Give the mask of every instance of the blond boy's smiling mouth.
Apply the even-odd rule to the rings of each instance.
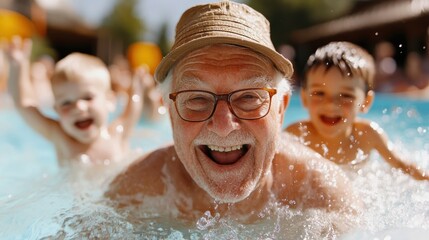
[[[83,130],[88,128],[93,124],[94,120],[91,118],[87,118],[89,119],[80,120],[75,122],[74,125],[79,129]]]

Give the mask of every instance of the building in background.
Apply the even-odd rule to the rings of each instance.
[[[100,39],[98,30],[84,23],[66,0],[2,0],[0,3],[0,8],[2,8],[15,11],[27,17],[33,21],[36,27],[38,34],[37,38],[42,39],[48,44],[50,48],[54,50],[56,60],[60,59],[72,52],[82,52],[95,55],[99,55],[100,48],[98,48]]]
[[[408,53],[418,53],[422,58],[426,58],[428,54],[429,0],[372,0],[370,1],[358,1],[354,8],[346,15],[324,23],[317,24],[307,28],[298,30],[292,33],[292,44],[296,49],[296,56],[297,70],[302,70],[309,55],[317,48],[331,41],[341,41],[341,40],[353,42],[364,47],[378,59],[381,50],[387,50],[381,55],[393,59],[396,62],[388,64],[389,71],[394,71],[391,69],[394,65],[399,69],[405,68],[408,57]],[[404,76],[399,81],[408,81]]]

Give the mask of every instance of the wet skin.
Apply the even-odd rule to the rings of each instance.
[[[345,174],[335,165],[293,139],[289,134],[280,132],[283,117],[290,95],[277,95],[273,96],[271,108],[266,117],[256,120],[242,120],[233,115],[225,101],[220,101],[212,117],[204,122],[187,122],[180,118],[172,102],[168,103],[175,145],[158,149],[137,161],[115,179],[106,193],[106,197],[119,204],[119,208],[136,206],[142,206],[161,215],[166,214],[194,220],[199,218],[207,211],[234,216],[248,216],[254,220],[267,205],[270,198],[290,207],[309,208],[321,208],[329,210],[350,209],[355,202]],[[250,50],[226,45],[213,45],[193,52],[180,61],[176,66],[173,73],[172,92],[184,90],[205,90],[220,94],[228,93],[235,90],[252,87],[275,87],[272,81],[275,72],[270,61]],[[171,207],[161,208],[166,204]]]

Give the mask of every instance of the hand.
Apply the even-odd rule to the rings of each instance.
[[[131,94],[136,94],[142,97],[147,88],[148,88],[147,83],[151,78],[152,77],[148,71],[148,69],[143,67],[138,67],[140,68],[135,69],[134,74],[132,78]]]
[[[21,66],[21,67],[25,64],[29,65],[30,61],[31,54],[32,48],[32,43],[31,39],[23,39],[18,36],[14,36],[10,42],[6,44],[6,55],[8,59],[11,66],[12,67]]]
[[[37,102],[32,83],[30,79],[30,59],[32,47],[32,43],[31,39],[23,39],[18,36],[14,36],[11,41],[5,44],[5,48],[6,58],[9,64],[8,83],[8,90],[12,95],[15,102],[15,105],[20,107],[35,106]]]

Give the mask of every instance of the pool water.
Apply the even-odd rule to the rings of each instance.
[[[96,174],[97,170],[92,170],[76,172],[58,168],[52,145],[30,129],[10,105],[3,104],[0,114],[0,239],[95,239],[102,238],[119,239],[333,239],[427,239],[429,232],[429,182],[416,181],[396,170],[391,170],[383,160],[375,152],[371,157],[371,161],[359,171],[351,173],[352,183],[358,190],[366,206],[362,224],[349,233],[338,236],[329,231],[322,233],[321,229],[330,228],[326,216],[318,211],[296,212],[287,209],[280,209],[276,213],[268,214],[261,223],[245,225],[207,213],[191,226],[157,216],[143,214],[132,220],[114,210],[100,201],[100,197],[108,183],[121,168],[119,167],[108,174]],[[388,95],[378,94],[374,104],[369,113],[363,116],[377,122],[388,134],[392,143],[413,161],[429,172],[429,102],[409,100]],[[167,117],[158,122],[141,121],[134,131],[131,142],[133,154],[129,162],[134,158],[172,141],[170,128]],[[286,113],[284,126],[307,117],[298,97],[294,96]]]

